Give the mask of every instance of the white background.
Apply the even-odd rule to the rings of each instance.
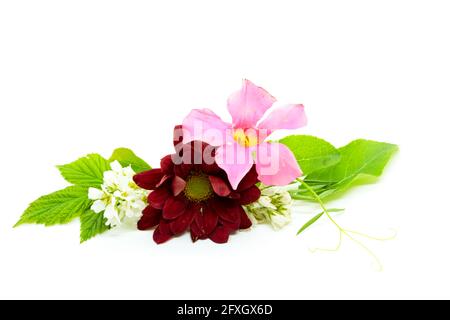
[[[0,196],[0,298],[332,298],[450,298],[450,231],[449,188],[450,26],[450,5],[448,1],[322,1],[196,1],[17,1],[0,1]],[[347,208],[337,219],[343,226],[379,236],[391,235],[393,228],[398,232],[395,240],[384,242],[363,240],[382,260],[384,271],[378,272],[372,258],[362,249],[346,239],[338,253],[310,253],[310,248],[336,245],[337,232],[325,219],[298,238],[294,234],[319,208],[315,206],[302,206],[295,214],[291,225],[278,233],[263,225],[235,235],[226,246],[204,241],[193,245],[187,235],[160,246],[153,244],[150,232],[118,230],[99,236],[81,246],[78,242],[78,223],[47,228],[34,225],[11,229],[28,203],[39,196],[67,186],[53,165],[67,163],[91,151],[108,156],[115,147],[129,147],[156,167],[160,158],[171,151],[171,129],[193,108],[208,107],[227,118],[226,98],[240,86],[243,77],[265,88],[281,101],[304,103],[309,119],[308,127],[297,132],[321,136],[340,147],[356,137],[398,143],[401,148],[378,183],[355,188],[328,206]]]

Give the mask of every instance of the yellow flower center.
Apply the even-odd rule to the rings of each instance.
[[[233,139],[239,144],[244,147],[250,147],[254,146],[258,144],[258,139],[257,134],[255,130],[245,130],[241,128],[237,129],[235,129],[233,133]]]
[[[199,202],[204,201],[210,198],[213,194],[213,190],[210,182],[208,176],[201,173],[192,173],[187,179],[185,188],[184,192],[186,197],[190,200],[195,202]]]

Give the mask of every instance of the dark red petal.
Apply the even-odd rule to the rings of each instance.
[[[255,165],[253,165],[253,166],[250,170],[244,177],[239,184],[237,190],[240,191],[247,189],[254,185],[258,182],[258,174],[257,174]]]
[[[170,229],[166,222],[164,222],[162,221],[158,227],[155,230],[153,234],[153,240],[158,244],[164,243],[165,242],[172,238],[173,235],[171,234]]]
[[[171,222],[170,224],[170,228],[173,234],[180,234],[184,232],[192,222],[196,213],[197,213],[198,208],[197,210],[195,206],[191,206],[193,207],[188,208],[184,213],[176,219]]]
[[[168,155],[164,157],[163,157],[160,162],[161,170],[166,174],[172,174],[173,172],[173,167],[174,165],[172,161],[172,155]]]
[[[203,217],[204,229],[206,234],[210,234],[216,227],[218,223],[218,217],[217,213],[210,208],[205,206],[203,209]]]
[[[242,229],[247,229],[251,227],[252,225],[252,223],[244,209],[242,207],[240,208],[241,214],[240,224],[239,228]]]
[[[169,223],[170,223],[170,221],[162,219],[161,218],[160,224],[159,226],[161,227],[161,231],[164,233],[168,234],[172,234]]]
[[[190,227],[191,233],[191,237],[194,242],[199,239],[205,239],[209,236],[206,233],[205,221],[204,219],[203,210],[201,206],[197,206],[197,207],[193,222],[192,222]]]
[[[231,189],[228,184],[228,183],[223,180],[219,177],[215,176],[209,176],[209,178],[211,185],[213,189],[216,194],[222,197],[226,197],[227,196],[231,193]]]
[[[195,221],[193,221],[190,226],[190,232],[191,238],[193,242],[196,242],[197,240],[202,238],[203,234],[200,229],[197,225]]]
[[[206,174],[215,174],[220,173],[222,169],[218,166],[216,162],[215,162],[211,164],[202,163],[201,167],[201,171]]]
[[[234,199],[235,200],[240,198],[241,197],[239,193],[234,191],[232,191],[229,196],[230,199]]]
[[[228,242],[228,240],[230,232],[226,227],[218,227],[213,231],[209,237],[210,239],[216,243],[222,244]]]
[[[201,141],[195,140],[196,141],[191,141],[190,143],[183,145],[183,163],[200,165],[204,163],[203,157],[203,153],[204,149],[208,147],[209,145]]]
[[[185,188],[186,185],[186,181],[180,177],[179,176],[175,176],[172,180],[172,186],[171,184],[173,194],[174,196],[178,196]]]
[[[232,222],[221,219],[219,219],[219,224],[220,224],[225,227],[229,229],[234,231],[240,229],[241,222],[240,217]]]
[[[182,125],[177,125],[174,127],[173,138],[173,143],[176,148],[181,142],[182,144],[183,138],[183,136]]]
[[[176,219],[178,217],[184,213],[186,208],[186,203],[183,198],[175,197],[169,197],[165,203],[164,207],[163,208],[163,218],[170,220]]]
[[[199,235],[202,235],[206,233],[205,231],[204,222],[204,218],[202,213],[200,212],[194,216],[194,223],[192,224],[195,224],[196,230]]]
[[[139,220],[137,225],[139,230],[147,230],[159,224],[161,218],[162,212],[163,211],[154,208],[150,206],[147,206],[143,211],[143,215],[140,220]]]
[[[183,164],[175,165],[174,169],[174,173],[178,176],[184,179],[186,179],[189,175],[191,171],[194,167],[192,164],[188,164],[182,163]]]
[[[148,197],[148,201],[151,206],[157,209],[161,209],[163,208],[166,201],[169,197],[170,195],[169,191],[165,188],[164,187],[160,187],[151,192]]]
[[[240,193],[240,197],[237,201],[242,205],[247,205],[256,201],[260,198],[261,192],[259,188],[255,186],[253,186],[245,190]]]
[[[165,182],[170,180],[173,176],[171,175],[164,175],[161,179],[159,183],[156,186],[156,188],[163,186]]]
[[[156,185],[160,182],[163,176],[163,174],[162,170],[158,168],[159,169],[154,169],[137,174],[133,177],[134,182],[140,187],[144,189],[151,190],[155,189]]]
[[[235,221],[240,221],[240,211],[239,209],[240,205],[235,202],[236,201],[225,199],[215,199],[215,200],[211,202],[213,206],[214,211],[218,214],[221,219],[228,221],[232,223],[237,222]]]

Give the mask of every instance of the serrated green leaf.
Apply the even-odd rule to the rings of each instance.
[[[322,212],[318,214],[311,219],[303,225],[301,229],[297,232],[297,235],[301,234],[304,231],[317,221],[325,213],[323,210]],[[329,209],[327,210],[329,213],[336,212],[340,212],[345,210],[343,209]]]
[[[110,170],[109,162],[101,156],[97,154],[90,154],[85,157],[79,159],[71,163],[64,165],[57,166],[62,176],[69,182],[75,185],[91,187],[99,187],[103,182],[103,174],[105,171]]]
[[[87,198],[88,192],[86,187],[76,186],[72,186],[67,188],[41,197],[32,203],[31,203],[15,226],[26,223],[32,223],[43,224],[47,226],[58,224],[64,224],[69,222],[80,215],[83,212],[90,207],[92,201]]]
[[[80,225],[80,243],[84,242],[95,236],[104,232],[111,228],[105,224],[106,220],[104,217],[103,213],[96,213],[91,210],[87,210],[81,214],[80,219],[81,224]]]
[[[379,177],[382,173],[389,160],[398,149],[398,145],[374,141],[360,139],[354,141],[347,145],[339,149],[341,156],[340,162],[335,165],[313,173],[307,176],[305,180],[309,185],[319,184],[324,185],[317,191],[322,197],[326,194],[327,196],[346,187],[354,181],[359,175],[367,175],[375,177]]]
[[[135,155],[135,154],[132,150],[125,148],[119,148],[113,151],[113,153],[109,160],[111,162],[116,160],[124,167],[131,165],[132,169],[137,173],[143,172],[151,169],[150,165],[149,165],[142,159]]]
[[[340,153],[333,145],[322,139],[313,136],[305,135],[292,135],[284,138],[279,141],[288,147],[292,151],[300,166],[304,174],[307,175],[311,173],[336,164],[340,159]]]

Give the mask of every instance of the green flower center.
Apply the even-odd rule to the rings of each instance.
[[[201,173],[193,173],[187,178],[186,185],[184,192],[186,197],[190,200],[195,202],[199,202],[204,201],[211,197],[213,194],[213,190],[210,182],[208,176]]]

